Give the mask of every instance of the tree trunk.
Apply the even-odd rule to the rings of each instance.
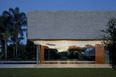
[[[5,38],[5,60],[7,60],[7,40]]]
[[[13,46],[13,56],[15,60],[15,43]]]
[[[17,52],[18,44],[17,46],[18,42],[18,37],[16,37],[16,58],[18,58]]]

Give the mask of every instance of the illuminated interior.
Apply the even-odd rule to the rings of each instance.
[[[40,47],[41,51],[41,53],[43,52],[44,59],[43,63],[49,64],[50,62],[54,63],[52,62],[64,62],[64,64],[68,62],[66,61],[70,62],[78,64],[79,63],[92,64],[99,63],[97,64],[107,63],[105,62],[110,60],[108,59],[106,59],[108,55],[104,54],[106,53],[103,45],[103,41],[101,40],[96,40],[98,41],[94,40],[93,41],[89,40],[84,41],[82,40],[83,41],[73,40],[75,41],[69,40],[55,40],[57,41],[51,40],[53,41],[47,40],[43,41],[39,40],[40,41],[34,41],[35,44],[39,45],[44,47],[44,49],[43,51]],[[40,54],[41,58],[43,57]]]

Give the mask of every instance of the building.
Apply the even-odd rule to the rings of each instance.
[[[100,36],[103,34],[100,30],[106,29],[104,28],[106,27],[108,20],[112,17],[116,17],[116,11],[71,11],[63,10],[59,11],[28,11],[28,39],[34,42],[37,46],[37,63],[46,64],[58,64],[56,63],[65,64],[88,64],[109,64],[109,56],[108,51],[105,50],[103,45],[102,42],[102,41],[106,41]]]

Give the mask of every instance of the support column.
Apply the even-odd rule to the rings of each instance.
[[[37,65],[39,60],[38,57],[38,45],[36,45],[36,57]]]
[[[96,43],[95,50],[95,63],[98,64],[105,64],[105,50],[103,45],[97,44]]]
[[[44,46],[41,45],[41,64],[44,64]]]

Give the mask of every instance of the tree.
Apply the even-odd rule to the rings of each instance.
[[[3,54],[4,50],[4,43],[3,34],[5,31],[5,26],[3,26],[3,18],[4,17],[0,16],[0,48]],[[3,55],[2,53],[1,55]]]
[[[17,55],[18,51],[17,53],[18,49],[18,41],[19,43],[20,39],[23,39],[23,32],[27,30],[21,27],[26,26],[27,22],[26,14],[22,12],[21,13],[18,7],[17,7],[14,9],[10,8],[9,11],[4,11],[3,14],[4,15],[8,16],[10,23],[9,21],[10,25],[13,25],[10,27],[11,33],[11,38],[14,38],[14,40],[11,40],[15,42],[16,48],[16,59],[18,56]]]
[[[32,60],[36,60],[36,45],[34,45],[34,43],[28,40],[27,39],[27,43],[25,47],[25,52],[26,50],[25,54],[25,58],[28,59]]]
[[[9,37],[9,33],[5,31],[4,35],[3,35],[5,43],[5,60],[7,60],[7,42]]]
[[[4,43],[3,38],[3,34],[1,33],[5,32],[5,26],[3,26],[3,18],[4,17],[0,16],[0,42],[2,53],[3,51]]]
[[[106,49],[108,49],[110,53],[110,57],[112,64],[113,68],[116,68],[116,50],[115,52],[116,48],[116,18],[112,18],[108,21],[107,26],[105,30],[100,30],[106,34],[102,36],[104,37],[103,38],[107,40],[107,41],[104,42]]]
[[[10,34],[9,35],[10,31],[10,25],[9,25],[7,16],[4,16],[4,15],[0,17],[0,27],[1,27],[0,31],[0,35],[1,37],[0,38],[2,47],[4,45],[5,49],[5,60],[7,60],[7,44]],[[4,44],[3,43],[4,40]]]

